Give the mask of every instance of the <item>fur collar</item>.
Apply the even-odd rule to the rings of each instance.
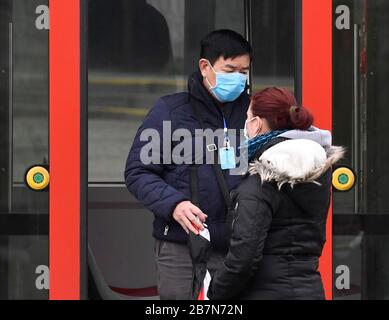
[[[303,183],[315,183],[320,185],[316,180],[324,173],[335,163],[341,159],[344,155],[345,151],[343,147],[335,146],[329,146],[325,149],[319,143],[306,139],[291,139],[279,143],[265,151],[258,159],[249,164],[249,172],[251,175],[256,174],[260,175],[262,182],[276,181],[279,189],[285,184],[290,184],[293,189],[294,184]]]

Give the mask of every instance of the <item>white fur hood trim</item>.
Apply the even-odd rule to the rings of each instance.
[[[275,145],[264,152],[259,159],[250,164],[249,171],[251,175],[256,174],[260,175],[262,182],[276,181],[279,189],[286,183],[292,186],[299,183],[314,183],[319,184],[316,180],[334,164],[342,158],[345,152],[344,147],[330,146],[325,149],[318,143],[307,139],[292,139],[281,142]]]

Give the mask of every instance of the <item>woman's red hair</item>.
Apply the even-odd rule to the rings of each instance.
[[[296,99],[292,93],[288,89],[284,88],[270,87],[254,94],[251,98],[251,107],[253,115],[266,119],[269,125],[270,129],[274,130],[283,129],[294,129],[307,130],[313,123],[313,117],[310,111],[302,106],[298,106]]]

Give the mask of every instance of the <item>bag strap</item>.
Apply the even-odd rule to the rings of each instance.
[[[200,206],[199,187],[198,183],[197,166],[193,165],[191,166],[190,167],[190,182],[191,198],[191,202],[198,207]]]
[[[228,210],[231,206],[232,202],[227,184],[225,178],[219,165],[217,159],[217,154],[216,150],[212,151],[208,151],[214,153],[214,158],[213,169],[215,173],[218,184],[223,196],[223,197]],[[199,202],[198,179],[197,172],[197,167],[192,165],[190,175],[191,180],[192,202],[195,201]],[[203,119],[198,111],[196,107],[191,104],[194,114],[196,118],[199,122],[203,130],[205,131],[205,127]]]
[[[227,185],[223,174],[221,168],[218,163],[214,163],[213,166],[214,171],[216,175],[217,180],[223,196],[223,197],[228,210],[231,206],[232,200],[230,196],[229,190]],[[214,151],[213,151],[213,152],[217,153]]]

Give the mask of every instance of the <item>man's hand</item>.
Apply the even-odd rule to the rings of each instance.
[[[183,201],[177,205],[173,212],[173,217],[182,227],[189,235],[189,230],[198,235],[198,232],[193,224],[201,230],[205,229],[202,224],[207,219],[207,215],[203,213],[200,209],[189,201]]]

